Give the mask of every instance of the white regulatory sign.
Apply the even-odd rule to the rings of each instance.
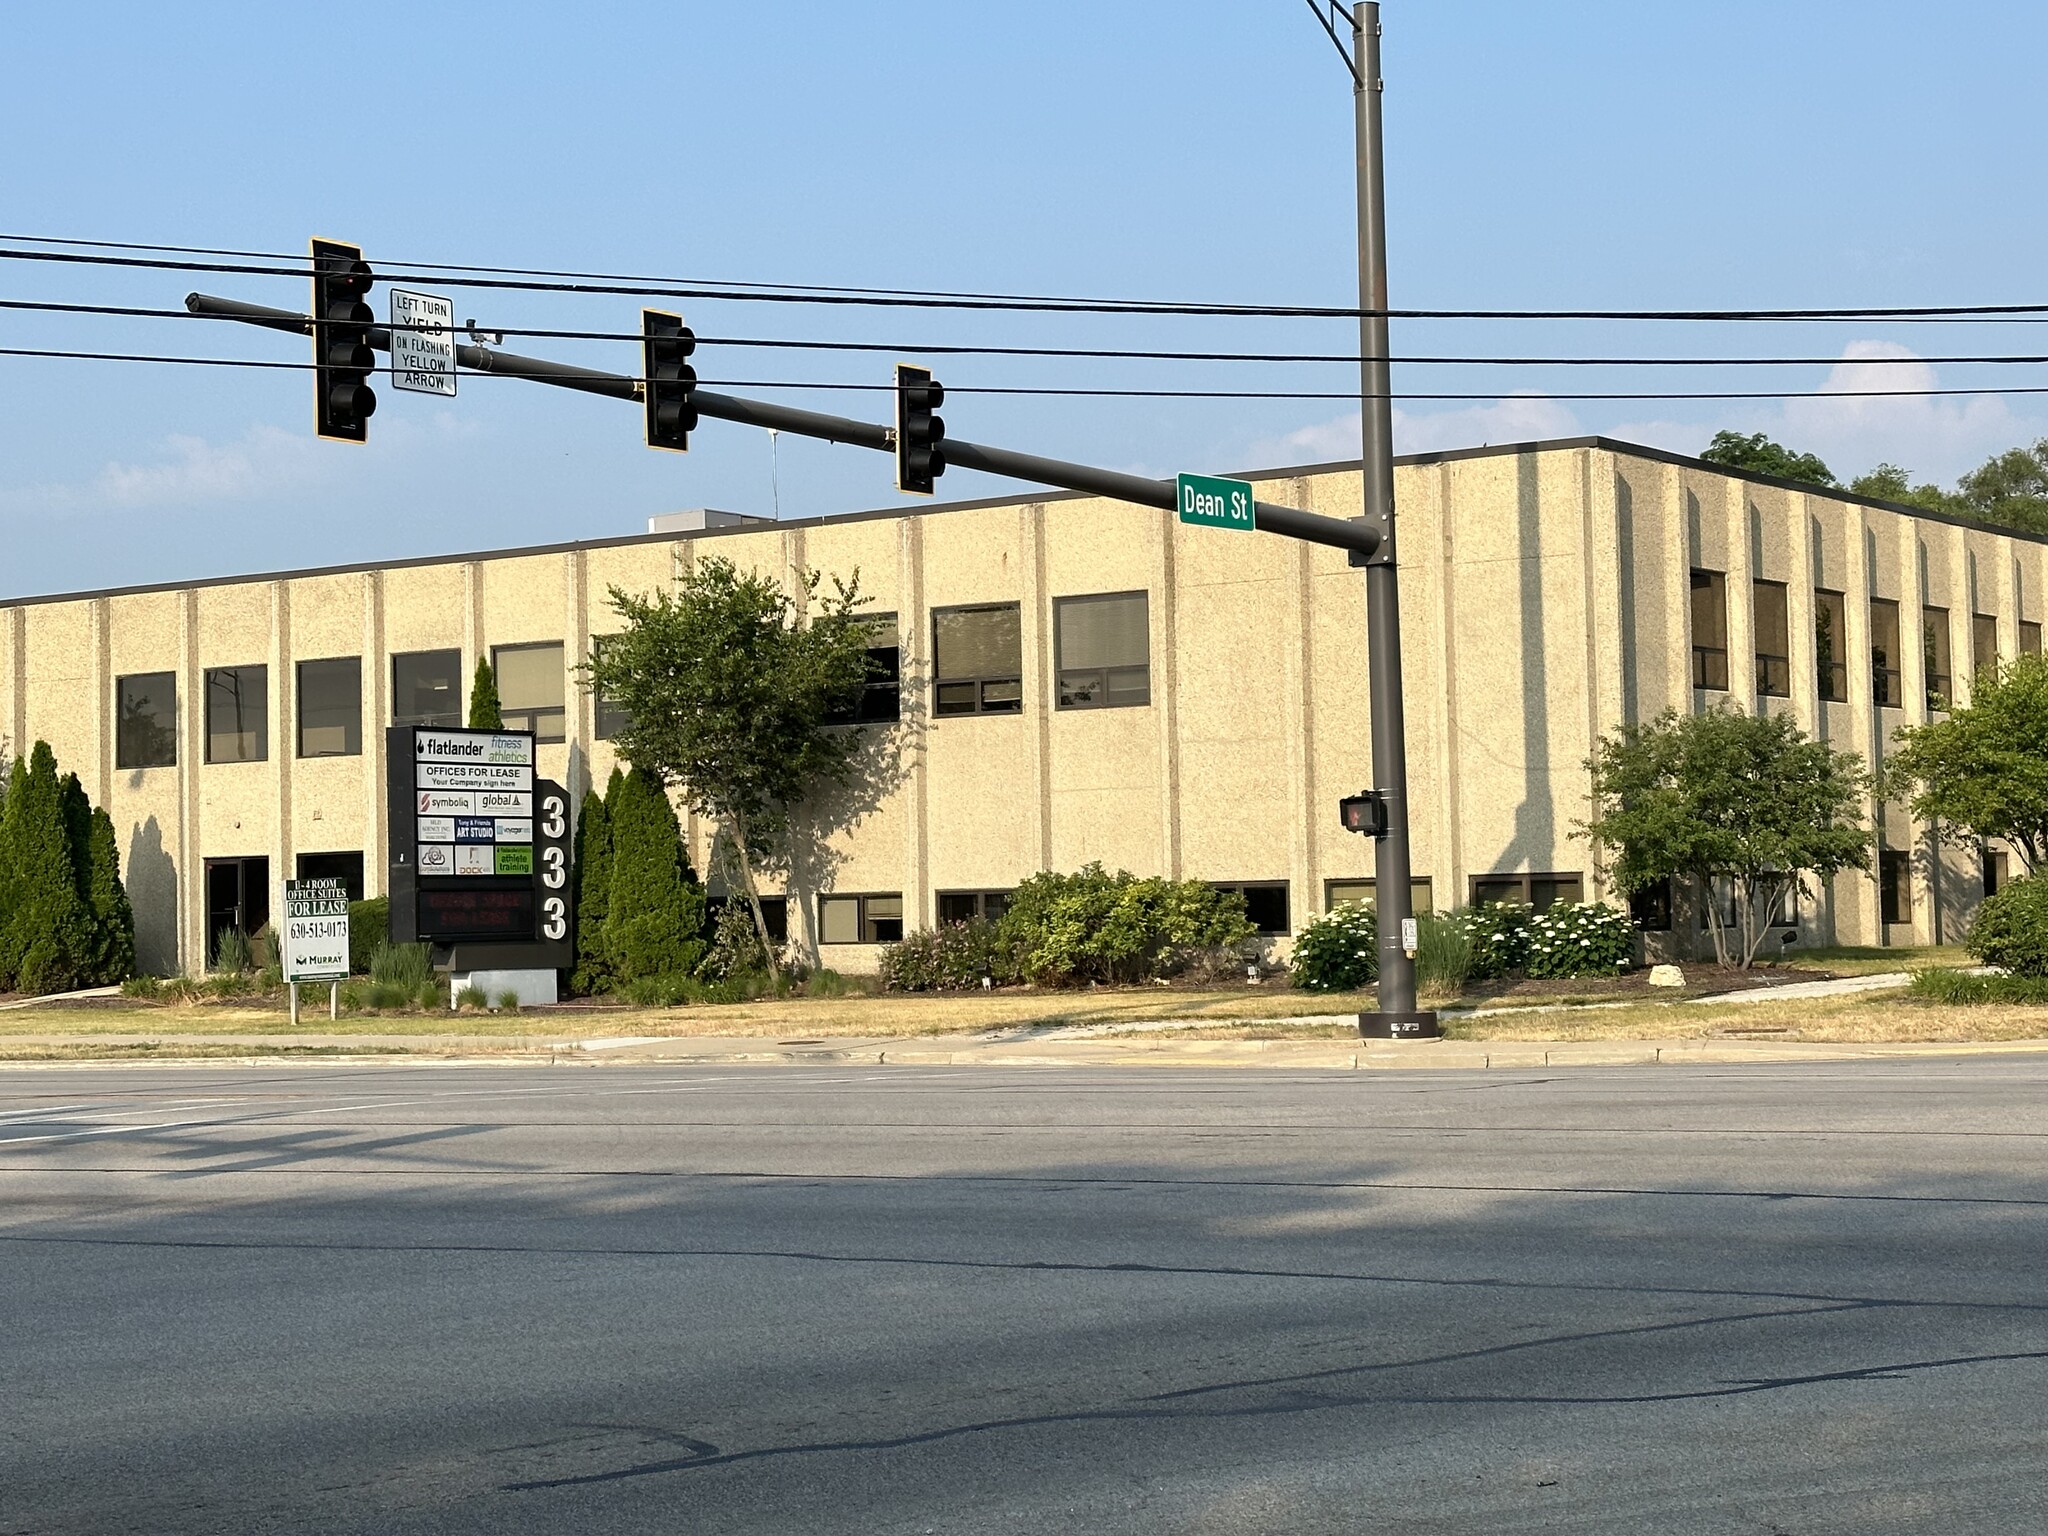
[[[452,299],[395,288],[390,291],[392,382],[396,389],[454,397],[457,392],[457,371]]]
[[[285,882],[282,966],[286,982],[334,981],[345,980],[349,973],[349,930],[348,897],[341,881],[332,878]]]

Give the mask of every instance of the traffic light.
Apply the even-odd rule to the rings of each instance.
[[[897,410],[896,445],[897,485],[900,492],[933,495],[936,480],[946,469],[943,442],[946,427],[937,410],[944,400],[944,390],[928,369],[900,363],[895,367]]]
[[[696,339],[679,314],[643,309],[643,352],[645,435],[648,447],[687,452],[689,434],[698,424],[698,413],[692,397],[698,377],[688,360],[695,348]]]
[[[315,238],[311,243],[314,293],[313,311],[316,397],[316,431],[322,437],[361,443],[367,441],[367,421],[376,408],[376,397],[368,382],[376,359],[369,339],[374,315],[365,298],[375,280],[358,247]]]

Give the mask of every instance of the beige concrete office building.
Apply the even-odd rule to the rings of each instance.
[[[781,524],[753,521],[519,550],[0,602],[0,728],[11,751],[45,738],[118,827],[147,967],[199,969],[219,927],[259,925],[286,875],[327,872],[380,891],[387,835],[382,726],[459,722],[476,658],[496,661],[507,723],[539,732],[541,771],[579,792],[614,766],[607,712],[578,687],[575,666],[615,621],[607,589],[653,590],[712,552],[789,581],[800,568],[861,577],[901,687],[871,690],[876,780],[857,817],[833,816],[786,884],[790,937],[842,971],[872,969],[880,941],[951,916],[994,909],[1022,877],[1090,862],[1240,887],[1275,943],[1334,899],[1369,893],[1373,846],[1337,826],[1336,800],[1369,784],[1362,575],[1338,552],[1262,535],[1189,527],[1158,511],[1067,495],[914,507]],[[1602,439],[1578,439],[1403,458],[1397,469],[1416,898],[1443,910],[1474,899],[1608,896],[1597,856],[1572,830],[1587,808],[1584,762],[1600,735],[1626,722],[1720,703],[1791,713],[1806,730],[1870,758],[1898,727],[1962,698],[1986,660],[2039,648],[2048,556],[2044,543]],[[1889,807],[1880,865],[1788,913],[1802,942],[1902,943],[1954,938],[2003,856],[1945,850]],[[1332,516],[1358,515],[1358,468],[1337,463],[1254,475],[1261,498]],[[1641,903],[1655,952],[1698,947],[1697,900]],[[688,824],[694,860],[706,869],[710,828]]]

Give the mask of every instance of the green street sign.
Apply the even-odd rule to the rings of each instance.
[[[1253,531],[1256,526],[1254,488],[1247,482],[1223,478],[1181,474],[1176,479],[1179,519],[1182,523]]]

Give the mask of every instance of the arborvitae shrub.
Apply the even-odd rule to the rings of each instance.
[[[602,799],[593,791],[586,792],[581,803],[575,841],[576,915],[576,966],[571,979],[571,990],[582,996],[607,992],[615,979],[607,953],[606,940],[613,847],[610,806],[616,799],[624,776],[615,767],[605,795]]]
[[[135,938],[133,910],[120,876],[120,860],[114,826],[106,810],[95,807],[91,813],[85,893],[95,926],[94,944],[95,980],[104,985],[122,982],[135,973]]]
[[[624,776],[611,812],[612,857],[604,933],[606,954],[618,981],[692,974],[703,955],[706,898],[689,865],[676,815],[660,785],[637,769]]]
[[[498,731],[504,729],[500,698],[493,669],[489,661],[480,657],[474,673],[468,713],[467,724],[469,729]]]
[[[46,742],[36,742],[25,772],[17,765],[0,826],[0,866],[7,889],[4,931],[0,931],[0,983],[32,994],[69,990],[92,980],[93,923],[83,895],[66,822],[65,792],[57,776],[54,755]]]

